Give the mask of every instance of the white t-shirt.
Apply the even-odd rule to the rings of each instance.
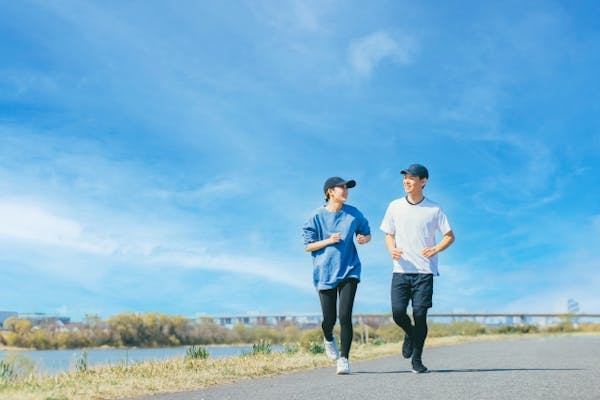
[[[451,228],[443,211],[438,204],[426,198],[418,204],[410,204],[407,199],[405,197],[392,201],[389,205],[379,228],[387,234],[395,235],[396,247],[402,250],[403,254],[399,260],[393,260],[394,272],[405,273],[421,273],[439,275],[437,254],[429,259],[422,255],[422,250],[427,247],[433,247],[436,243],[436,231],[443,235],[449,232]]]

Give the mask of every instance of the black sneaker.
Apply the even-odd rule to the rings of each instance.
[[[405,336],[402,348],[402,353],[403,357],[407,359],[412,357],[413,351],[413,341],[411,336],[405,334]]]
[[[413,359],[412,362],[412,372],[415,373],[425,373],[428,371],[427,367],[424,366],[421,360],[415,359]]]

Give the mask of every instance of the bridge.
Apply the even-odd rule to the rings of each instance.
[[[430,313],[427,318],[432,322],[474,321],[489,326],[532,324],[542,326],[550,326],[566,321],[570,321],[576,324],[583,322],[593,322],[600,323],[600,314],[567,313],[447,313]],[[225,327],[232,327],[237,324],[241,324],[249,326],[261,326],[274,327],[290,325],[294,325],[306,328],[319,326],[322,319],[321,314],[309,313],[305,314],[282,314],[260,315],[234,315],[212,316],[200,316],[192,319],[199,321],[211,321]],[[353,314],[354,323],[361,324],[371,324],[380,325],[387,322],[393,323],[391,314]]]

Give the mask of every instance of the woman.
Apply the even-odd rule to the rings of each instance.
[[[357,208],[346,204],[349,188],[353,188],[357,183],[353,180],[346,181],[339,177],[332,177],[326,180],[323,188],[326,204],[313,212],[303,228],[305,250],[312,253],[313,263],[313,281],[319,295],[323,316],[322,326],[326,355],[337,362],[337,374],[349,374],[350,370],[348,358],[353,336],[352,311],[357,285],[360,280],[361,265],[354,242],[355,235],[358,244],[367,244],[371,238],[368,221]],[[336,309],[339,296],[339,317],[341,329],[341,349],[339,355],[333,331],[336,320]]]

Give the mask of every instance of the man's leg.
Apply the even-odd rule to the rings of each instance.
[[[422,354],[428,330],[427,323],[427,314],[428,308],[424,307],[413,307],[413,317],[415,322],[414,329],[412,363],[414,372],[424,372],[428,369],[422,365]]]
[[[413,371],[419,373],[426,372],[427,368],[422,363],[422,354],[428,330],[427,321],[427,314],[428,310],[432,305],[433,281],[433,275],[426,275],[424,274],[419,276],[415,283],[412,302],[413,310],[413,317],[415,324],[414,328],[412,361]]]
[[[391,289],[391,297],[392,313],[393,319],[397,325],[403,329],[405,333],[405,337],[403,345],[402,353],[405,358],[410,358],[413,351],[413,342],[414,328],[410,319],[406,312],[410,298],[412,297],[412,292],[409,274],[394,273],[393,275]]]

